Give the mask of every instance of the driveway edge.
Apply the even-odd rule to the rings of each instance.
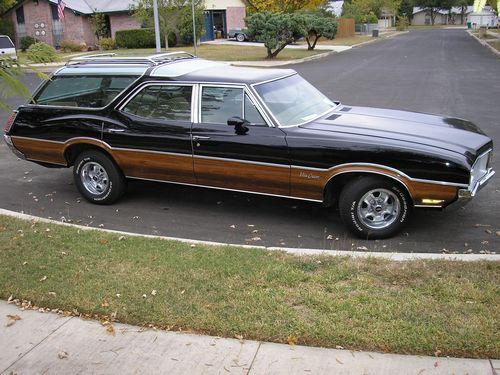
[[[498,56],[500,56],[500,51],[497,50],[493,47],[489,45],[486,41],[479,38],[471,32],[473,31],[471,30],[466,30],[468,34],[481,44],[484,46],[485,46],[491,50],[492,52]]]
[[[425,253],[401,253],[356,251],[316,249],[296,248],[274,247],[225,243],[181,238],[164,236],[149,235],[130,232],[107,229],[83,226],[39,217],[0,208],[0,215],[26,220],[72,227],[77,229],[99,231],[113,234],[156,239],[176,241],[195,245],[224,246],[239,247],[249,249],[257,249],[271,251],[279,251],[298,256],[333,256],[359,258],[379,258],[394,261],[429,260],[467,261],[500,261],[500,254],[447,254]]]

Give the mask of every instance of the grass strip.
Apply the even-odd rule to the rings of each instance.
[[[266,60],[267,53],[265,47],[253,46],[246,46],[244,42],[240,45],[214,45],[205,44],[197,47],[197,56],[206,59],[220,61],[261,61]],[[309,51],[305,49],[285,49],[273,60],[280,61],[285,61],[289,60],[300,59],[329,51],[317,50]],[[152,54],[156,52],[156,49],[118,49],[109,51],[93,51],[85,54],[92,55],[102,53],[133,54]],[[194,48],[191,46],[185,46],[183,47],[177,47],[169,48],[168,51],[162,50],[162,52],[171,52],[182,51],[194,53]],[[76,53],[59,53],[59,62],[64,62],[70,59]],[[26,63],[31,63],[27,58],[26,53],[20,52],[18,54],[21,62]]]
[[[329,347],[341,346],[350,349],[403,353],[486,358],[499,358],[500,306],[500,262],[470,262],[428,261],[394,262],[378,259],[354,259],[347,257],[298,257],[278,252],[233,247],[193,245],[171,241],[122,236],[0,216],[0,298],[6,299],[10,296],[31,301],[38,306],[54,308],[101,316],[116,316],[120,322],[229,337],[240,336],[249,339]]]

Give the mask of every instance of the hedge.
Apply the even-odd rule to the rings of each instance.
[[[117,48],[153,48],[156,46],[155,37],[155,33],[153,28],[142,28],[140,29],[130,29],[117,31],[115,35],[115,40]],[[176,45],[176,39],[174,34],[170,32],[169,39],[169,46],[172,47]],[[163,36],[160,39],[161,47],[165,47],[165,42]]]

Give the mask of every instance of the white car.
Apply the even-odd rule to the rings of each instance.
[[[13,59],[13,60],[17,60],[16,50],[15,46],[9,36],[4,35],[0,35],[0,59],[2,58],[9,57]]]

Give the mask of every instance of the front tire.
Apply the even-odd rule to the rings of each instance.
[[[243,34],[237,34],[236,36],[236,40],[239,42],[244,42],[245,40],[245,35]]]
[[[122,173],[111,159],[105,154],[96,150],[89,150],[81,153],[76,159],[74,164],[73,173],[75,184],[84,198],[93,203],[98,204],[111,204],[118,200],[123,194],[125,190],[126,182]]]
[[[401,230],[408,220],[410,215],[412,206],[410,198],[408,194],[399,184],[394,181],[382,178],[369,176],[353,180],[344,187],[340,195],[339,202],[339,206],[340,216],[343,222],[355,236],[365,239],[379,239],[391,237]]]

